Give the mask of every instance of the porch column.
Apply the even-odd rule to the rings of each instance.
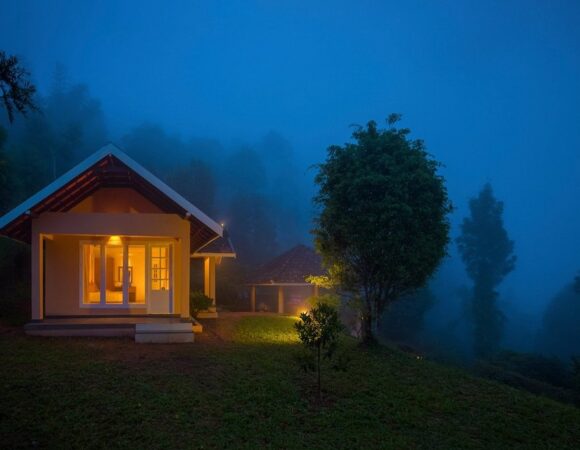
[[[278,286],[278,312],[279,314],[283,314],[284,312],[284,293],[283,286]]]
[[[254,312],[256,311],[256,286],[254,285],[252,285],[250,289],[250,295],[251,307],[251,311]]]
[[[204,257],[204,294],[213,300],[212,305],[214,309],[216,304],[215,283],[215,259],[212,257]]]
[[[43,277],[44,263],[43,234],[33,232],[31,239],[31,316],[32,320],[42,320],[44,317],[44,307],[43,303],[44,281]]]
[[[319,295],[319,289],[318,285],[313,285],[313,295],[316,297],[320,296]]]

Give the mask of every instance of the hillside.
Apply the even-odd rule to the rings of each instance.
[[[308,400],[314,380],[299,370],[294,357],[300,349],[292,330],[294,318],[266,316],[219,319],[192,345],[137,345],[127,339],[28,338],[15,329],[5,329],[0,336],[0,432],[2,447],[167,448],[185,447],[204,448],[272,447],[277,448],[425,448],[471,448],[534,447],[577,448],[580,442],[580,409],[473,377],[461,372],[390,349],[363,350],[347,337],[344,344],[350,361],[347,372],[327,371],[324,376],[326,402],[321,406]]]

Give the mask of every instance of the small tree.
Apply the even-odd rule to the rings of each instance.
[[[424,285],[445,255],[449,229],[447,216],[451,209],[444,180],[438,173],[439,163],[429,156],[422,141],[408,139],[409,130],[394,128],[400,116],[393,113],[388,119],[389,129],[380,131],[373,120],[353,133],[354,143],[329,147],[326,161],[319,165],[315,180],[320,190],[314,201],[320,209],[314,232],[316,247],[321,254],[325,265],[343,293],[350,295],[359,311],[363,343],[374,342],[378,320],[388,304]]]
[[[315,364],[302,364],[305,370],[312,369],[317,372],[317,386],[318,400],[321,401],[321,368],[322,358],[330,360],[333,356],[337,347],[339,335],[343,327],[339,320],[337,310],[333,307],[325,303],[320,303],[308,312],[300,314],[300,322],[296,322],[295,327],[301,341],[306,348],[314,353],[315,360]]]
[[[470,216],[465,218],[461,226],[461,234],[457,240],[459,251],[466,267],[467,273],[474,282],[471,309],[471,313],[474,323],[474,343],[476,356],[487,356],[497,350],[502,337],[504,318],[496,303],[498,295],[496,288],[515,267],[514,242],[510,240],[503,224],[503,204],[494,197],[491,186],[488,182],[480,192],[479,196],[470,200]]]
[[[192,291],[190,294],[190,314],[193,318],[197,318],[197,317],[201,311],[205,311],[213,305],[213,300],[200,291]]]
[[[25,115],[28,110],[37,110],[33,99],[36,89],[34,85],[28,80],[29,74],[20,64],[16,56],[7,56],[4,51],[0,51],[0,90],[2,102],[7,112],[9,121],[13,123],[15,111]]]

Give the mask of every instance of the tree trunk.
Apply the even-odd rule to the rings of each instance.
[[[370,313],[366,313],[361,316],[361,339],[363,344],[367,345],[371,345],[376,343],[376,339],[374,335],[373,324],[374,321],[372,316]]]
[[[321,402],[321,352],[321,346],[319,343],[318,347],[317,358],[318,378],[317,382],[318,386],[318,400],[320,404]]]

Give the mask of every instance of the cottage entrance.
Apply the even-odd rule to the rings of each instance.
[[[149,281],[148,314],[168,314],[172,313],[172,255],[172,248],[170,244],[153,244],[150,246],[149,269]]]

